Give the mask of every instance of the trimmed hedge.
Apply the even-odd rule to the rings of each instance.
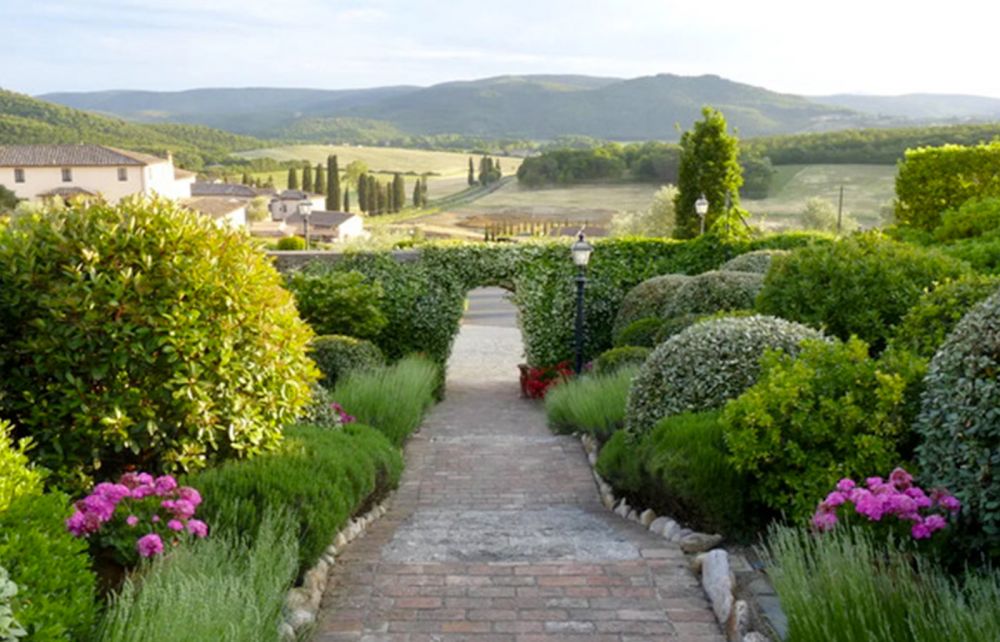
[[[653,318],[651,317],[638,320],[628,325],[620,332],[614,344],[616,348],[627,347],[634,347],[653,348],[658,344],[657,335],[663,322],[660,318]]]
[[[754,273],[746,272],[711,271],[693,277],[679,287],[674,295],[665,305],[662,311],[663,318],[672,318],[692,314],[709,314],[734,310],[753,308],[755,300],[763,285],[763,275]]]
[[[783,256],[789,253],[787,250],[758,250],[743,254],[734,258],[722,265],[719,269],[724,271],[747,272],[761,274],[766,274],[770,268],[772,260],[775,256]]]
[[[97,470],[108,479],[132,464],[151,471],[199,468],[214,460],[260,453],[276,446],[283,426],[295,420],[307,400],[316,371],[305,353],[312,331],[299,319],[292,296],[282,288],[280,275],[246,234],[217,227],[210,219],[164,199],[144,200],[133,197],[112,205],[103,202],[83,203],[13,220],[0,234],[0,412],[14,422],[19,435],[30,435],[37,444],[30,455],[64,483],[82,483]]]
[[[678,274],[666,274],[643,281],[627,292],[620,305],[612,329],[612,339],[615,344],[620,344],[619,338],[624,329],[640,319],[655,317],[660,317],[662,309],[674,294],[679,286],[689,279],[688,275]]]
[[[945,487],[961,500],[963,505],[961,516],[971,544],[991,551],[994,556],[1000,555],[1000,454],[1000,294],[996,293],[978,305],[959,322],[931,361],[926,379],[921,412],[915,428],[923,440],[917,451],[920,472],[928,485]]]
[[[286,277],[286,286],[295,296],[299,313],[318,335],[343,335],[365,339],[375,337],[387,325],[387,320],[381,309],[381,304],[384,293],[379,283],[368,282],[363,274],[355,271],[314,273],[296,272]]]
[[[646,361],[635,378],[629,394],[626,423],[629,431],[636,434],[645,433],[664,417],[685,412],[694,412],[719,408],[728,400],[736,397],[755,382],[760,371],[759,361],[767,349],[776,349],[796,354],[803,339],[823,337],[820,333],[810,328],[774,317],[754,316],[739,318],[723,318],[696,324],[657,347]]]
[[[316,364],[322,376],[319,382],[322,386],[332,389],[340,378],[355,371],[366,371],[385,365],[385,357],[378,348],[371,342],[344,335],[324,335],[313,338],[309,347],[309,355]]]
[[[652,351],[650,348],[635,346],[621,346],[623,347],[613,348],[603,353],[595,359],[593,367],[596,374],[609,374],[616,371],[621,368],[631,366],[637,366],[641,365]]]

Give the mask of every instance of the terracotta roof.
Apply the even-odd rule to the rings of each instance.
[[[192,178],[196,178],[198,173],[174,167],[174,171],[175,179],[180,180]]]
[[[221,196],[247,198],[253,198],[259,195],[259,191],[255,188],[246,185],[196,181],[192,184],[191,189],[192,196]]]
[[[168,160],[154,156],[105,146],[88,144],[67,144],[63,145],[0,145],[0,166],[11,167],[41,167],[46,166],[61,167],[84,166],[142,166],[166,162]]]
[[[79,187],[58,187],[39,194],[39,196],[46,197],[51,197],[56,196],[65,198],[77,196],[95,196],[98,194]]]
[[[357,215],[350,213],[318,210],[311,212],[309,219],[310,227],[325,227],[336,228]],[[303,219],[302,214],[294,213],[284,219],[287,225],[302,225]]]
[[[200,197],[196,198],[186,199],[180,202],[186,207],[217,219],[222,218],[246,206],[245,200],[236,198],[216,197]]]

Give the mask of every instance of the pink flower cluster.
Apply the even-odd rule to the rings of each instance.
[[[345,425],[347,424],[354,423],[357,418],[347,413],[341,405],[336,402],[330,404],[331,409],[338,414],[340,423]]]
[[[113,548],[119,548],[121,537],[116,531],[137,529],[144,522],[150,532],[138,538],[134,547],[140,556],[148,558],[164,551],[163,535],[186,533],[199,538],[207,536],[208,528],[204,522],[193,517],[202,500],[200,493],[192,487],[179,487],[174,477],[167,475],[155,477],[147,473],[125,473],[116,483],[104,482],[96,485],[92,493],[75,504],[75,512],[66,522],[67,529],[76,537],[89,537],[95,534]],[[131,540],[136,537],[133,532],[124,539]],[[173,544],[180,543],[175,537]]]
[[[915,539],[926,539],[947,526],[947,516],[955,516],[961,508],[960,501],[940,488],[928,493],[913,484],[913,477],[902,468],[896,468],[887,480],[877,477],[866,478],[865,487],[859,486],[850,478],[841,479],[834,490],[819,505],[812,519],[813,526],[820,531],[828,531],[834,528],[838,521],[837,511],[840,506],[850,503],[854,505],[855,512],[873,522],[879,522],[885,517],[894,517],[903,522],[910,523],[910,534]]]

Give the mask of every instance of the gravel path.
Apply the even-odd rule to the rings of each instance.
[[[678,547],[602,508],[582,447],[576,438],[553,435],[546,427],[542,405],[519,397],[517,374],[522,348],[519,331],[500,318],[497,295],[476,291],[469,317],[480,321],[462,325],[449,366],[447,400],[436,406],[406,448],[407,471],[388,513],[340,555],[324,597],[316,641],[555,641],[724,641],[705,597]],[[498,325],[485,325],[476,308],[485,304]]]

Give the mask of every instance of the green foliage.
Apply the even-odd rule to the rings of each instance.
[[[933,357],[950,332],[969,310],[1000,289],[1000,277],[980,275],[967,275],[958,279],[938,284],[935,289],[925,293],[907,313],[896,327],[888,350],[905,350],[926,359]]]
[[[592,435],[600,441],[605,441],[623,425],[628,391],[637,366],[619,367],[609,374],[596,374],[579,377],[551,388],[545,397],[545,407],[549,426],[561,433],[584,432]]]
[[[32,445],[30,438],[25,438],[15,444],[12,434],[12,428],[8,422],[0,419],[0,512],[6,509],[15,498],[25,495],[37,495],[42,493],[44,472],[31,465],[27,453]]]
[[[4,568],[0,566],[0,642],[16,642],[28,634],[14,616],[10,602],[17,593],[18,589],[17,585],[9,579],[9,574]]]
[[[725,407],[722,420],[725,430],[725,440],[736,469],[752,478],[751,495],[757,502],[798,522],[811,516],[819,500],[843,477],[864,478],[901,464],[898,446],[908,428],[905,421],[905,382],[899,375],[883,372],[869,356],[866,343],[853,338],[847,342],[806,341],[797,357],[769,352],[762,361],[762,370],[757,382]]]
[[[926,483],[933,486],[944,486],[963,502],[962,516],[971,547],[981,546],[1000,557],[1000,479],[995,472],[1000,466],[1000,379],[1000,294],[994,294],[974,308],[955,327],[931,361],[926,379],[921,412],[915,427],[923,440],[917,451],[919,468]]]
[[[334,398],[341,404],[346,412],[354,416],[361,422],[377,429],[398,446],[403,444],[408,436],[419,426],[427,409],[433,404],[435,390],[441,374],[437,365],[423,357],[409,356],[391,366],[363,372],[355,372],[340,380],[333,391]]]
[[[14,192],[3,185],[0,185],[0,215],[7,214],[14,211],[21,199],[18,198]]]
[[[645,482],[642,467],[642,462],[635,452],[635,440],[632,435],[624,431],[618,431],[613,433],[611,437],[600,450],[596,467],[597,473],[616,489],[624,493],[631,495],[638,493],[642,488]]]
[[[564,147],[544,151],[540,154],[524,159],[517,173],[519,183],[529,187],[537,187],[548,184],[566,184],[597,180],[619,180],[626,179],[664,183],[676,183],[680,156],[678,145],[656,142],[639,143],[624,145],[615,143],[599,144],[593,141],[584,149],[571,149]]]
[[[630,390],[627,411],[627,428],[635,434],[645,433],[664,417],[684,412],[710,410],[721,407],[727,400],[737,397],[755,382],[760,371],[759,360],[768,349],[783,350],[791,354],[797,353],[801,340],[809,338],[821,338],[820,332],[774,317],[753,316],[741,318],[722,318],[694,325],[658,346],[642,366]]]
[[[681,274],[664,274],[643,281],[628,291],[620,305],[612,329],[612,340],[617,343],[623,330],[634,322],[649,317],[659,317],[665,305],[676,292],[679,287],[691,277]]]
[[[23,434],[30,434],[37,445],[32,456],[63,481],[99,471],[108,479],[128,465],[140,465],[146,470],[196,468],[218,458],[253,455],[276,445],[283,425],[293,421],[306,401],[315,370],[305,351],[311,335],[269,261],[244,234],[215,226],[212,221],[166,200],[125,200],[114,206],[98,202],[18,219],[0,233],[0,374],[0,407]]]
[[[773,258],[777,256],[783,256],[788,254],[788,250],[759,250],[739,255],[723,264],[719,269],[721,271],[738,272],[748,272],[765,275],[770,268]]]
[[[675,202],[677,195],[677,189],[672,185],[665,185],[655,192],[653,201],[646,211],[620,213],[613,218],[611,225],[613,235],[619,237],[628,236],[669,237],[673,235],[676,224]]]
[[[813,197],[806,200],[806,208],[799,218],[801,225],[805,229],[823,232],[838,233],[847,233],[855,231],[859,226],[857,221],[848,214],[844,213],[839,218],[839,226],[837,207],[829,200],[817,197]]]
[[[662,343],[708,316],[701,313],[690,313],[668,318],[662,320],[654,340],[656,345]]]
[[[742,149],[739,158],[744,182],[740,189],[740,195],[745,198],[758,199],[767,198],[776,171],[770,158]]]
[[[662,323],[661,319],[653,317],[649,317],[632,322],[621,331],[615,343],[615,347],[622,347],[629,346],[651,348],[655,347],[657,343],[656,337]]]
[[[876,232],[856,235],[829,245],[807,247],[774,260],[757,301],[758,311],[815,326],[842,339],[855,335],[866,341],[875,352],[880,352],[891,335],[892,329],[927,289],[932,289],[937,282],[958,277],[970,271],[966,265],[935,250],[920,248],[890,240]]]
[[[213,538],[221,532],[240,537],[252,537],[262,529],[269,516],[287,511],[293,522],[289,530],[299,538],[298,570],[300,574],[315,564],[346,521],[373,501],[378,501],[398,484],[403,465],[401,453],[376,430],[360,424],[350,424],[338,429],[301,425],[290,427],[279,450],[247,461],[232,461],[201,472],[187,479],[185,483],[199,489],[204,499],[198,511],[213,528]]]
[[[739,206],[739,189],[743,183],[742,172],[738,159],[739,151],[738,139],[727,132],[727,123],[721,112],[707,106],[702,109],[703,120],[696,122],[693,129],[684,133],[681,138],[681,152],[678,181],[679,190],[675,204],[677,223],[675,234],[678,238],[690,238],[699,235],[700,220],[695,211],[695,202],[702,194],[709,201],[709,209],[705,219],[705,229],[709,229],[715,221],[725,210],[729,198],[733,206]]]
[[[1000,198],[993,197],[989,198],[974,198],[962,203],[959,207],[947,210],[941,215],[942,223],[933,230],[934,238],[940,242],[977,237],[1000,228]]]
[[[30,640],[41,642],[58,642],[88,639],[97,611],[95,591],[96,579],[90,568],[90,558],[86,555],[87,543],[74,537],[66,530],[65,523],[71,512],[68,496],[57,493],[34,496],[25,495],[15,498],[6,510],[0,513],[0,565],[9,571],[11,580],[20,587],[12,602],[13,612],[20,624],[28,631]]]
[[[338,380],[351,372],[371,370],[385,364],[385,359],[380,350],[371,342],[344,335],[323,335],[314,338],[310,345],[310,355],[321,372],[320,384],[331,389],[335,386]]]
[[[610,374],[622,368],[641,365],[651,352],[651,348],[636,346],[621,346],[623,347],[613,348],[599,355],[594,361],[594,371],[599,374]]]
[[[968,147],[953,145],[931,148],[910,149],[906,152],[904,161],[900,164],[896,184],[896,198],[895,219],[900,224],[930,231],[942,224],[941,212],[958,207],[971,199],[1000,196],[1000,141]]]
[[[277,245],[277,249],[281,251],[300,251],[306,249],[305,239],[297,236],[292,236],[288,237],[283,237],[278,240]]]
[[[690,314],[708,314],[727,311],[752,308],[756,297],[763,284],[763,275],[747,272],[729,272],[720,270],[707,272],[693,277],[681,285],[670,299],[665,303],[661,314],[666,318],[672,318]]]
[[[1000,231],[986,233],[980,237],[959,240],[939,247],[941,252],[956,259],[967,262],[978,272],[993,274],[1000,274]]]
[[[834,642],[936,642],[946,640],[969,642],[991,642],[1000,638],[1000,575],[969,572],[957,581],[941,572],[904,545],[891,541],[876,541],[871,533],[861,529],[840,529],[819,537],[803,528],[774,527],[768,535],[768,547],[762,554],[788,620],[788,642],[813,642],[819,640]]]
[[[295,577],[298,555],[297,543],[294,535],[296,524],[284,514],[264,514],[258,530],[243,537],[231,532],[213,532],[210,537],[158,558],[146,569],[139,580],[130,578],[113,598],[103,619],[96,639],[102,642],[187,642],[193,640],[278,642],[284,596]]]
[[[380,284],[369,282],[363,273],[355,271],[345,272],[295,272],[286,279],[287,287],[295,296],[299,312],[304,320],[308,322],[318,335],[343,335],[368,339],[375,337],[386,327],[387,319],[381,308],[384,291]]]

